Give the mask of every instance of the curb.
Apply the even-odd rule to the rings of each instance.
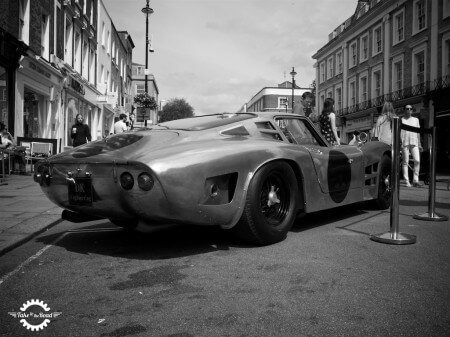
[[[60,223],[64,221],[62,218],[60,218],[56,220],[45,226],[37,231],[31,233],[26,235],[22,238],[13,243],[8,246],[1,249],[0,250],[0,257],[18,247],[31,240],[35,237],[55,226]]]

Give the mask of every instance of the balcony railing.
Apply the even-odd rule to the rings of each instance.
[[[446,75],[437,79],[433,81],[428,81],[380,96],[373,99],[362,102],[356,104],[342,109],[336,110],[336,114],[339,116],[343,116],[372,108],[379,107],[383,105],[385,101],[394,102],[413,97],[420,96],[424,95],[430,92],[444,89],[450,86],[450,75]]]

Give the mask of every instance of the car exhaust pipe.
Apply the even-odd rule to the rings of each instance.
[[[61,216],[63,220],[65,220],[76,223],[99,220],[104,219],[99,217],[87,215],[67,210],[63,210],[62,214]]]

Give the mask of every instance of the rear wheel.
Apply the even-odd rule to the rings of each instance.
[[[236,226],[235,230],[240,237],[249,242],[264,245],[275,243],[283,240],[292,226],[296,216],[297,207],[298,187],[296,177],[290,165],[284,162],[274,162],[266,165],[256,172],[250,183],[247,194],[245,207],[241,218]]]
[[[376,201],[377,206],[381,209],[386,209],[390,207],[392,193],[392,189],[391,168],[392,164],[391,160],[388,156],[384,155],[381,160],[379,174],[378,191],[378,195]]]

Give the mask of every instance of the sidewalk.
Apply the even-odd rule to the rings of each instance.
[[[32,176],[13,175],[6,176],[6,185],[0,185],[0,255],[15,248],[19,245],[60,222],[62,209],[51,202],[43,193],[39,185],[34,181]]]
[[[0,185],[0,255],[15,248],[21,244],[62,221],[61,216],[62,209],[51,202],[43,193],[39,185],[33,181],[32,176],[11,175],[6,178],[7,185]],[[400,214],[405,207],[411,207],[419,214],[423,213],[428,211],[428,185],[421,188],[407,188],[403,186],[400,187]],[[450,193],[447,182],[450,181],[450,176],[438,176],[436,187],[436,212],[439,213],[449,215],[450,201]],[[389,231],[388,226],[385,231]]]

